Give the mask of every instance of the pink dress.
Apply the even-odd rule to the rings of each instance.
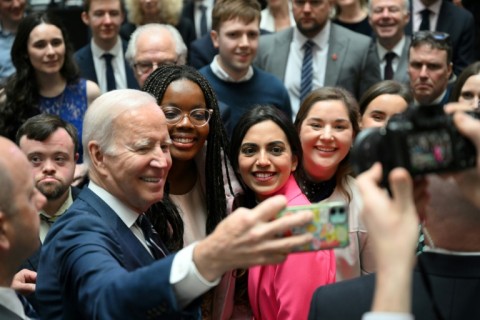
[[[263,319],[267,320],[278,319],[285,319],[300,320],[307,319],[312,296],[317,287],[327,284],[334,283],[336,266],[334,253],[331,249],[311,252],[290,254],[282,264],[253,267],[249,269],[248,278],[248,290],[250,303],[254,314],[254,319]],[[310,204],[306,196],[302,193],[292,174],[286,184],[278,193],[287,196],[288,206]]]

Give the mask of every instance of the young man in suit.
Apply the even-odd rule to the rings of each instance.
[[[98,84],[102,92],[105,92],[116,89],[128,88],[139,89],[138,84],[134,76],[133,71],[125,59],[124,55],[127,48],[127,43],[122,41],[119,35],[121,25],[124,20],[124,8],[121,0],[85,0],[84,5],[84,10],[81,17],[84,23],[89,26],[92,34],[92,38],[89,44],[78,50],[75,54],[75,58],[80,67],[82,77],[95,82]]]
[[[410,44],[410,37],[405,37],[404,28],[410,19],[409,8],[409,0],[369,0],[369,21],[376,38],[372,42],[377,55],[380,72],[383,80],[395,80],[402,83],[408,84],[409,80],[407,72],[408,62],[408,52]]]
[[[46,319],[159,319],[200,318],[201,295],[219,283],[220,278],[226,271],[256,265],[282,262],[294,247],[312,240],[311,234],[279,239],[276,235],[284,230],[310,222],[313,217],[307,212],[271,221],[286,204],[284,197],[273,197],[251,210],[241,208],[230,215],[206,238],[190,245],[175,253],[169,254],[159,236],[143,213],[152,205],[162,199],[167,175],[172,163],[169,147],[171,143],[164,114],[152,95],[136,90],[118,90],[104,94],[95,100],[85,115],[83,137],[85,149],[85,160],[89,167],[90,182],[67,212],[53,225],[42,248],[37,281],[37,298],[40,302],[39,315]]]
[[[81,190],[71,186],[74,179],[75,165],[79,155],[78,151],[77,130],[73,125],[64,121],[56,115],[40,114],[29,119],[22,125],[17,133],[16,142],[27,157],[33,168],[32,172],[36,188],[46,197],[47,202],[38,213],[40,217],[40,225],[39,239],[42,244],[51,226],[71,205]],[[29,269],[32,278],[37,271],[40,252],[39,249],[22,264],[21,269]],[[37,308],[38,304],[34,295],[25,295],[33,307]]]
[[[455,74],[459,75],[464,68],[475,61],[475,34],[476,30],[475,23],[473,16],[468,10],[456,6],[452,3],[446,0],[411,0],[411,19],[409,23],[406,27],[406,34],[411,35],[417,31],[424,30],[443,32],[448,33],[451,38],[453,52],[452,59]],[[422,12],[428,9],[428,22],[422,23]]]
[[[13,279],[21,263],[38,248],[39,221],[38,212],[47,200],[36,188],[31,173],[31,165],[21,150],[11,141],[0,136],[0,266],[0,319],[10,320],[27,319],[23,305],[14,290],[10,288]]]
[[[448,34],[436,33],[428,31],[420,31],[413,35],[409,51],[409,58],[408,73],[410,80],[410,84],[414,97],[415,104],[420,105],[447,104],[449,96],[449,80],[453,70],[452,57],[452,47],[450,43],[450,38]]]
[[[207,78],[220,101],[228,106],[228,110],[222,110],[222,120],[230,126],[226,130],[231,134],[240,117],[248,110],[252,109],[255,105],[264,104],[273,105],[291,118],[292,114],[288,93],[282,82],[272,74],[252,65],[253,60],[256,55],[260,30],[259,26],[261,7],[257,0],[223,0],[215,5],[212,15],[212,28],[211,37],[214,45],[219,51],[210,64],[198,70]]]
[[[301,100],[301,91],[308,92],[319,87],[328,86],[339,86],[348,90],[358,99],[372,85],[381,80],[379,68],[371,68],[376,64],[375,52],[370,45],[371,39],[330,22],[329,16],[334,4],[334,0],[292,0],[292,8],[296,26],[270,35],[261,36],[255,64],[262,69],[272,73],[282,80],[288,90],[294,116],[298,111]],[[304,76],[305,87],[301,85],[302,75],[302,66],[308,63],[303,63],[306,52],[311,52],[312,69],[305,74],[313,74],[312,78]]]
[[[168,64],[185,65],[187,57],[187,48],[178,30],[174,27],[170,25],[153,23],[138,27],[132,34],[125,55],[127,60],[134,71],[137,82],[141,88],[148,76],[160,65]]]
[[[417,319],[480,319],[480,306],[477,299],[480,294],[480,236],[478,232],[480,228],[480,202],[478,196],[480,189],[480,157],[477,156],[477,168],[455,174],[456,186],[477,210],[470,211],[453,211],[419,210],[417,220],[412,216],[419,193],[413,193],[407,182],[411,177],[403,173],[403,182],[398,180],[400,172],[396,171],[396,182],[392,184],[393,199],[389,199],[386,192],[378,186],[382,175],[381,167],[377,164],[359,178],[359,186],[366,205],[364,214],[371,216],[369,226],[376,227],[372,241],[377,245],[376,252],[380,254],[378,275],[370,275],[346,282],[318,288],[312,299],[309,319],[358,319],[373,306],[375,312],[384,312],[381,319],[413,319],[409,312]],[[454,114],[454,122],[459,131],[474,143],[478,155],[480,151],[480,121],[462,113]],[[418,256],[412,278],[412,266],[415,262],[414,249],[419,219],[422,223],[426,238],[427,250]],[[395,223],[409,223],[410,227],[400,224],[397,228],[393,228]],[[399,228],[409,231],[405,233],[398,232]],[[454,111],[447,105],[446,112]],[[391,246],[392,241],[396,242],[397,246]],[[372,298],[375,286],[375,299]],[[349,308],[343,307],[346,301]],[[383,235],[378,229],[383,228]],[[363,319],[380,319],[363,317]]]

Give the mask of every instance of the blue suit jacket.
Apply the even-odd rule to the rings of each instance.
[[[197,319],[201,315],[197,300],[187,308],[181,311],[169,280],[171,266],[174,255],[155,261],[138,239],[109,206],[88,188],[84,188],[75,202],[65,214],[54,224],[47,237],[42,248],[38,272],[36,295],[41,307],[38,311],[42,319],[183,319]]]
[[[91,47],[91,43],[88,43],[87,45],[78,50],[75,54],[75,59],[78,64],[80,68],[81,76],[98,84],[98,80],[96,75]],[[125,70],[127,81],[127,87],[131,89],[139,89],[139,85],[133,73],[132,69],[125,59],[124,61]],[[127,41],[122,40],[123,53],[124,55],[127,48]]]
[[[462,8],[456,6],[450,2],[443,0],[441,0],[442,2],[439,13],[436,31],[448,33],[451,38],[453,53],[452,59],[454,72],[458,76],[464,68],[475,61],[475,22],[472,14],[468,11]],[[405,27],[405,32],[407,35],[411,35],[413,31],[412,18]],[[410,12],[414,14],[412,10],[412,2],[410,2]]]

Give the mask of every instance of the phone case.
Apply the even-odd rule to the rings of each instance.
[[[302,206],[296,206],[288,207],[279,213],[278,217],[294,214],[305,210],[312,211],[314,216],[312,222],[304,226],[294,228],[280,235],[283,236],[288,236],[300,234],[307,232],[313,233],[314,237],[311,243],[297,248],[293,251],[311,251],[344,247],[348,246],[349,242],[348,213],[348,207],[344,202],[336,201],[331,202],[325,202]]]

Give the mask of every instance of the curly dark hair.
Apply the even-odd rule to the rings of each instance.
[[[61,75],[66,79],[67,83],[72,83],[79,80],[80,74],[79,69],[73,57],[74,51],[65,28],[58,18],[49,12],[39,12],[26,16],[20,23],[18,29],[11,51],[12,62],[16,69],[16,73],[9,78],[6,84],[4,93],[6,99],[3,106],[0,109],[0,134],[14,140],[17,129],[29,118],[40,113],[38,106],[39,94],[38,84],[35,75],[36,71],[30,61],[28,50],[28,41],[31,33],[34,28],[41,24],[50,24],[55,26],[61,30],[66,49],[65,54],[64,63],[60,71]]]
[[[230,192],[234,194],[230,178],[230,174],[228,166],[228,138],[220,116],[217,99],[213,90],[209,83],[197,70],[192,67],[184,65],[166,65],[158,67],[147,79],[142,90],[154,95],[158,104],[160,104],[169,85],[173,82],[182,79],[186,79],[197,84],[203,92],[206,104],[213,112],[209,124],[210,128],[206,143],[206,164],[204,173],[206,182],[207,203],[207,211],[206,234],[211,233],[222,219],[226,217],[227,211],[226,191],[224,187],[224,178],[223,167],[229,183]],[[157,220],[154,226],[158,224],[160,218],[157,214],[152,220]],[[173,230],[174,235],[178,230]],[[183,233],[183,223],[181,232]]]

